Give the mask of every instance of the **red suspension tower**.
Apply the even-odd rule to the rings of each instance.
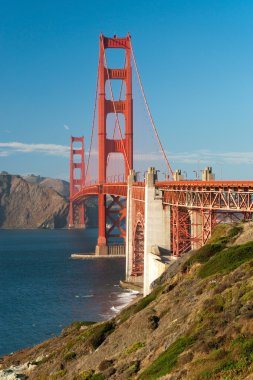
[[[77,226],[82,228],[85,224],[85,207],[84,202],[77,203],[73,203],[73,198],[74,194],[78,192],[85,184],[85,175],[84,152],[84,137],[75,137],[71,136],[70,159],[70,200],[69,223],[69,227]],[[79,148],[74,147],[74,143],[79,143]]]
[[[129,33],[125,38],[119,38],[115,36],[112,38],[108,38],[100,34],[100,40],[99,73],[99,95],[98,118],[98,133],[99,155],[99,183],[102,184],[106,182],[107,172],[107,158],[110,153],[119,153],[123,155],[125,167],[125,180],[133,166],[133,111],[132,88],[131,51],[131,41]],[[100,255],[107,254],[108,250],[108,244],[112,238],[125,238],[125,231],[123,226],[125,215],[125,206],[120,198],[113,196],[109,197],[99,193],[98,200],[99,215],[98,226],[98,239],[96,253]],[[125,68],[108,68],[106,59],[105,50],[110,48],[115,49],[125,49]],[[106,126],[107,116],[110,112],[115,114],[116,122],[120,135],[120,139],[111,138],[107,139],[107,130]],[[111,80],[124,80],[126,88],[126,95],[124,100],[115,100],[112,91]],[[125,119],[125,130],[124,136],[119,125],[118,113],[123,114]],[[111,100],[106,99],[105,89],[106,81],[108,81],[111,98]],[[109,227],[106,226],[108,220]]]

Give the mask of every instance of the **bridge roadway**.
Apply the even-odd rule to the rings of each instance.
[[[197,180],[187,181],[157,181],[155,184],[156,189],[162,191],[162,195],[163,203],[173,206],[177,206],[191,208],[226,211],[236,212],[253,212],[253,181],[203,181]],[[105,194],[123,197],[127,197],[127,190],[128,186],[127,182],[109,182],[102,184],[95,183],[85,186],[74,195],[72,200],[76,202],[81,202],[86,198],[90,196],[96,196],[99,194]],[[134,182],[132,195],[133,199],[140,201],[144,201],[145,195],[145,182]]]
[[[90,184],[81,188],[71,199],[76,203],[81,203],[90,196],[109,195],[117,200],[113,205],[118,205],[117,198],[127,198],[127,204],[118,211],[122,216],[116,220],[110,219],[114,225],[109,230],[119,226],[125,216],[125,225],[121,227],[124,233],[126,256],[126,280],[143,284],[144,294],[149,294],[151,283],[165,270],[166,260],[174,259],[192,249],[200,248],[209,238],[215,225],[221,223],[252,219],[253,211],[253,181],[226,181],[204,180],[157,181],[155,168],[149,168],[145,178],[145,182],[136,182],[134,170],[128,177],[128,182],[111,182]]]

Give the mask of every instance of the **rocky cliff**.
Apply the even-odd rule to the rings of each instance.
[[[0,228],[61,228],[67,226],[68,216],[68,201],[61,195],[52,188],[46,188],[34,183],[29,183],[21,177],[7,174],[0,174]]]
[[[67,181],[31,175],[23,177],[2,172],[0,175],[0,228],[20,228],[24,229],[35,228],[63,228],[68,226],[69,204],[68,198],[69,196],[69,184]],[[87,227],[96,227],[98,222],[97,199],[93,198],[89,198],[86,202]]]
[[[222,225],[217,228],[208,244],[197,251],[186,255],[172,264],[164,274],[155,282],[153,292],[125,309],[113,319],[102,323],[76,322],[62,331],[61,335],[34,347],[3,358],[0,375],[10,378],[21,378],[47,380],[65,379],[72,380],[128,380],[132,379],[145,380],[190,380],[245,379],[249,380],[253,378],[253,224],[243,224],[235,226]]]
[[[24,176],[22,177],[26,182],[39,185],[44,188],[49,188],[53,189],[66,198],[69,198],[69,182],[59,179],[57,179],[46,177],[37,176],[32,174],[30,175]]]

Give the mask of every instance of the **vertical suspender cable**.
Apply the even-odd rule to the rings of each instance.
[[[137,65],[135,57],[133,50],[131,41],[130,40],[131,51],[134,63],[135,69],[137,74],[138,80],[143,97],[146,107],[152,126],[159,145],[161,150],[169,172],[169,178],[170,176],[172,177],[173,176],[173,172],[170,165],[167,157],[163,147],[156,128],[148,103],[146,98],[141,80]]]
[[[98,88],[99,70],[99,64],[98,66],[97,73],[97,77],[96,90],[94,106],[93,115],[92,126],[92,130],[90,140],[89,151],[87,163],[86,167],[85,180],[87,175],[90,161],[91,149],[93,141],[95,125],[95,120],[96,112],[97,102],[98,92]]]

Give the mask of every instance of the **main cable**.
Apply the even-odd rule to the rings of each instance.
[[[131,51],[138,80],[143,97],[146,107],[152,126],[159,145],[161,150],[168,169],[169,171],[169,176],[167,177],[173,177],[173,172],[163,147],[156,128],[150,109],[145,95],[142,83],[139,72],[135,57],[133,50],[132,43],[130,39],[130,43]]]

